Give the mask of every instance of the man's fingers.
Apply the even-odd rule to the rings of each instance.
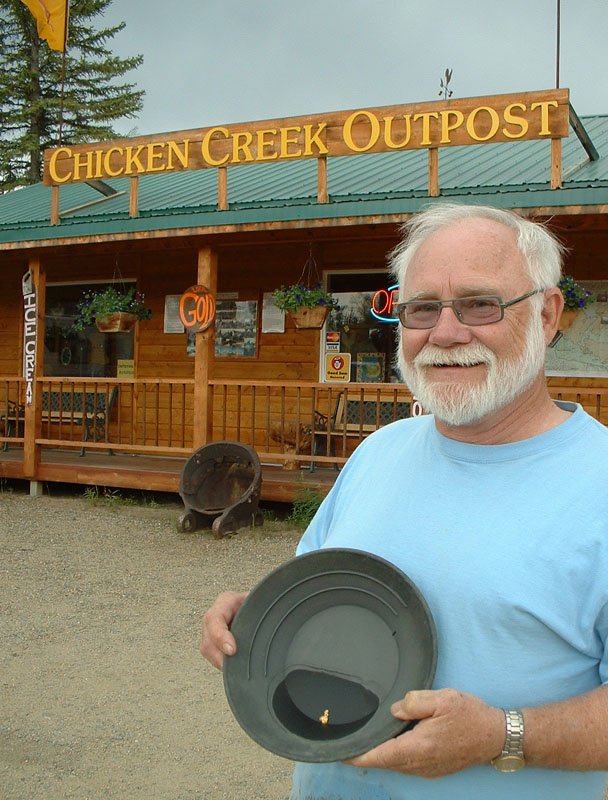
[[[441,699],[436,690],[416,690],[407,693],[403,699],[394,703],[391,707],[391,713],[397,718],[405,721],[414,720],[418,720],[433,716],[439,708],[441,703]]]
[[[369,751],[344,762],[356,767],[367,768],[390,769],[394,769],[396,764],[400,763],[402,759],[400,743],[399,744],[395,738],[383,743]]]
[[[246,593],[227,592],[220,595],[204,616],[200,651],[202,656],[218,669],[222,668],[224,656],[230,656],[235,654],[237,648],[235,640],[229,629],[233,619],[246,597]]]

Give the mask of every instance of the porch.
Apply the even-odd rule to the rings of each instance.
[[[32,381],[30,406],[24,401],[29,390],[23,378],[0,378],[0,477],[47,482],[59,482],[149,490],[178,492],[182,467],[193,452],[207,442],[231,440],[254,446],[263,465],[262,500],[291,502],[300,490],[307,487],[325,494],[333,484],[341,466],[364,437],[382,425],[411,413],[412,397],[405,387],[388,384],[350,384],[338,387],[320,383],[294,383],[254,381],[210,380],[206,391],[199,395],[194,380],[145,379],[141,380],[43,378]],[[200,425],[201,414],[194,414],[198,396],[206,407],[207,424]]]
[[[291,502],[300,490],[307,487],[326,494],[354,448],[372,431],[392,421],[420,412],[406,387],[395,384],[332,384],[305,382],[210,380],[202,397],[206,414],[195,413],[195,383],[193,379],[37,379],[31,383],[31,405],[25,405],[26,385],[24,378],[0,378],[0,477],[43,482],[57,482],[159,491],[178,492],[182,467],[193,452],[207,442],[231,440],[254,446],[263,465],[262,500]],[[580,403],[600,422],[608,425],[608,389],[579,379],[571,385],[557,384],[555,379],[548,379],[551,396]]]

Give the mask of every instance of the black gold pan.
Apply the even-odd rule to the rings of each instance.
[[[353,757],[402,732],[405,723],[392,717],[390,706],[408,691],[431,687],[437,660],[437,640],[434,622],[424,598],[408,576],[383,559],[358,550],[324,549],[289,560],[271,573],[253,589],[231,625],[239,649],[236,655],[225,660],[224,685],[229,704],[240,725],[256,742],[273,753],[298,762],[331,762]]]

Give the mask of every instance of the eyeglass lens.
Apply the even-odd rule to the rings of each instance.
[[[480,297],[459,298],[447,302],[435,301],[410,301],[402,305],[399,316],[402,323],[405,327],[422,329],[434,327],[438,321],[443,307],[450,305],[460,321],[468,325],[483,325],[501,321],[503,313],[501,298],[497,297]]]

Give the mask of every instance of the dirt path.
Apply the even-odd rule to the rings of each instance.
[[[216,542],[208,533],[178,534],[174,525],[181,506],[177,503],[156,508],[127,506],[106,502],[96,505],[81,497],[34,497],[0,490],[0,611],[2,710],[0,717],[0,794],[3,800],[151,800],[287,800],[291,764],[262,750],[243,733],[228,709],[221,677],[197,654],[201,613],[222,588],[247,589],[293,553],[300,532],[277,523]]]

